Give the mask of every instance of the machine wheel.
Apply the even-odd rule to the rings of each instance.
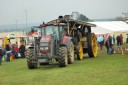
[[[83,58],[83,48],[81,43],[80,41],[76,47],[76,51],[77,57],[78,60],[82,60]]]
[[[59,55],[58,59],[59,63],[59,66],[62,67],[66,67],[68,65],[68,61],[67,50],[66,46],[63,46],[59,47],[59,53],[58,51]]]
[[[71,64],[74,62],[74,46],[72,41],[71,41],[69,46],[68,55],[68,63]]]
[[[32,60],[34,49],[31,48],[27,50],[27,64],[29,69],[32,69],[37,68],[37,63],[32,63]]]
[[[96,57],[97,55],[97,41],[96,37],[94,33],[89,33],[88,36],[87,40],[88,38],[88,54],[90,58],[92,57]]]
[[[45,65],[49,65],[49,63],[39,63],[40,66]]]

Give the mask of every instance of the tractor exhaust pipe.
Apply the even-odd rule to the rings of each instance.
[[[45,23],[43,21],[44,29],[44,34],[46,37],[45,32]]]

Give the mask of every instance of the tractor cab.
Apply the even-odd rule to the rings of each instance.
[[[62,38],[62,36],[66,35],[65,34],[64,29],[65,24],[61,23],[50,23],[46,24],[45,25],[43,24],[39,25],[42,27],[41,36],[42,37],[41,41],[44,41],[48,39],[46,38],[42,38],[47,36],[51,37],[55,37],[53,38],[57,40],[57,43],[62,43],[60,42]]]
[[[59,44],[59,42],[63,35],[64,37],[65,33],[64,27],[67,25],[63,23],[48,23],[46,24],[40,24],[40,26],[33,26],[31,29],[32,34],[35,30],[36,30],[40,29],[41,31],[41,33],[39,37],[40,37],[40,41],[44,40],[43,36],[44,37],[50,36],[55,38],[58,42]],[[47,38],[46,39],[47,41]]]

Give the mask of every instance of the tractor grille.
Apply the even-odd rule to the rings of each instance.
[[[48,42],[44,41],[46,42],[42,41],[44,42],[40,42],[40,46],[48,46],[48,43],[50,42],[46,41]]]

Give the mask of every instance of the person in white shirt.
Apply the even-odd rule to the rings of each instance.
[[[27,49],[31,46],[28,42],[27,47]]]

